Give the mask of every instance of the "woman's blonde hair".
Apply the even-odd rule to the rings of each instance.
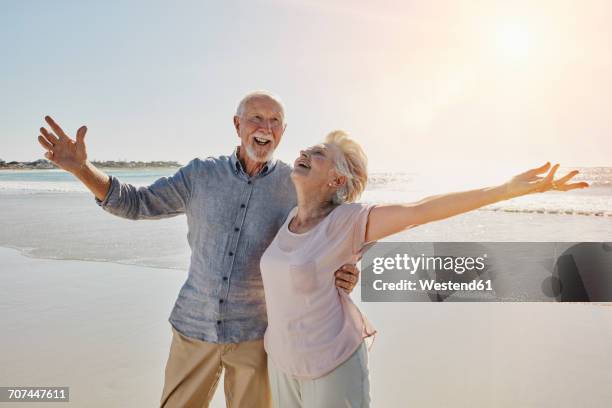
[[[332,201],[338,204],[356,201],[360,196],[364,190],[367,183],[367,157],[360,145],[345,132],[341,130],[336,130],[327,135],[325,139],[325,143],[337,146],[342,154],[338,155],[335,164],[338,173],[346,177],[346,183],[336,191]]]

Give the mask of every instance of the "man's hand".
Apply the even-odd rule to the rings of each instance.
[[[59,167],[74,174],[80,170],[85,166],[87,159],[87,155],[84,140],[87,129],[85,126],[80,127],[76,134],[76,140],[71,139],[55,121],[49,115],[44,118],[52,130],[50,131],[43,127],[40,128],[41,135],[38,136],[38,140],[42,147],[47,150],[45,157]]]
[[[346,264],[341,267],[335,273],[335,282],[337,287],[343,290],[348,294],[350,294],[358,282],[359,278],[360,270],[353,264]]]
[[[51,128],[51,132],[45,128],[40,128],[41,135],[38,136],[38,140],[42,147],[47,150],[45,157],[59,167],[73,174],[100,200],[104,200],[110,188],[111,182],[109,176],[104,173],[87,161],[87,155],[84,140],[87,129],[84,125],[78,129],[75,140],[68,137],[61,127],[50,117],[46,115],[45,120]]]

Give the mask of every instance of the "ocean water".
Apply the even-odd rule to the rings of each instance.
[[[526,196],[486,207],[486,210],[495,211],[560,214],[571,214],[601,216],[612,216],[612,167],[584,167],[577,169],[581,172],[573,181],[586,181],[590,183],[590,188],[562,193],[556,192]],[[415,201],[426,196],[457,190],[451,185],[446,185],[440,182],[432,183],[427,174],[409,173],[373,173],[361,201],[383,203]],[[76,192],[85,193],[89,191],[70,174],[61,170],[0,170],[0,193],[18,194]],[[158,178],[172,174],[177,170],[170,168],[154,169],[113,169],[107,172],[116,176],[121,180],[139,186],[148,185]],[[560,168],[558,174],[571,170]]]
[[[113,262],[184,270],[188,268],[189,250],[186,239],[187,230],[185,216],[161,220],[136,222],[115,217],[103,211],[96,205],[92,195],[71,175],[61,170],[22,170],[18,171],[0,171],[0,246],[15,248],[30,256],[55,259],[72,259]],[[579,180],[585,180],[592,184],[588,189],[563,193],[553,192],[517,198],[445,220],[420,226],[388,238],[389,241],[431,242],[436,241],[552,241],[612,241],[612,167],[600,168],[582,168]],[[427,175],[412,173],[374,173],[362,198],[365,202],[382,203],[415,201],[427,196],[456,190],[447,185],[432,182]],[[122,180],[140,186],[149,184],[159,177],[173,174],[176,169],[111,169],[110,173]]]
[[[82,185],[76,178],[69,173],[62,170],[2,170],[0,173],[0,192],[6,192],[26,194],[41,192],[88,192],[87,188]],[[160,177],[172,175],[176,170],[172,168],[151,168],[149,169],[113,169],[106,172],[115,176],[126,182],[140,186],[149,184]]]

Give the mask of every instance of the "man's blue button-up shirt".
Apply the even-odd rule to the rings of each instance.
[[[250,177],[244,171],[235,152],[230,156],[210,157],[203,160],[194,159],[170,177],[163,177],[146,187],[136,187],[111,176],[111,186],[105,200],[95,200],[104,210],[121,217],[131,219],[156,219],[186,214],[188,225],[187,239],[192,252],[187,280],[181,289],[169,320],[178,331],[186,336],[214,343],[233,343],[263,338],[267,324],[264,293],[260,272],[260,258],[291,210],[296,204],[295,190],[290,178],[291,167],[281,161],[271,160],[257,176]]]

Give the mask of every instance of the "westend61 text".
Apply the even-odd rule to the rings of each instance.
[[[493,291],[491,280],[473,280],[469,282],[454,282],[450,281],[442,282],[438,282],[435,280],[418,280],[418,283],[413,281],[403,280],[396,282],[385,282],[381,280],[374,280],[373,285],[374,290],[379,291],[456,291]]]

